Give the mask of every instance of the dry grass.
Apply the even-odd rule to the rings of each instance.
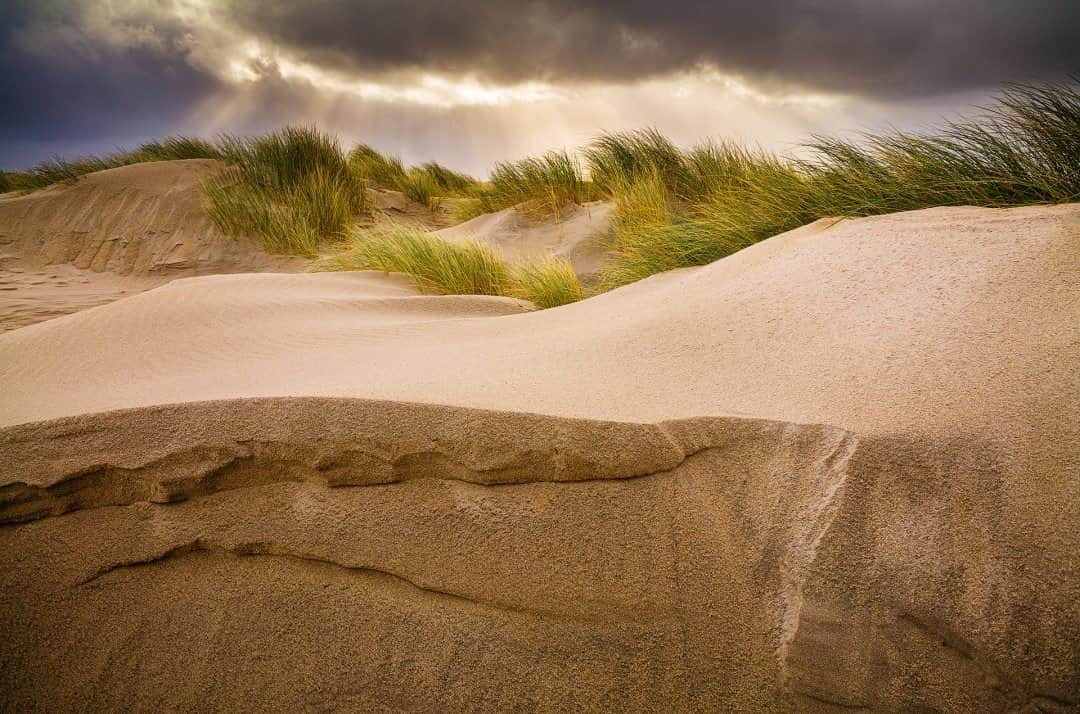
[[[569,261],[561,258],[550,257],[535,261],[523,261],[511,267],[511,283],[508,293],[513,296],[530,301],[542,310],[575,302],[584,298],[584,291],[577,275]]]
[[[448,197],[473,197],[478,193],[480,185],[476,179],[460,172],[456,172],[435,162],[429,162],[416,166],[406,168],[398,157],[384,155],[366,144],[360,144],[351,151],[348,158],[350,166],[363,178],[383,188],[400,191],[412,200],[424,205],[434,212],[438,208],[440,199]]]
[[[605,195],[616,201],[616,254],[601,274],[601,285],[609,289],[668,269],[708,263],[761,240],[824,217],[869,215],[946,205],[1007,206],[1080,200],[1080,93],[1075,85],[1012,86],[981,116],[969,121],[949,123],[929,136],[897,132],[866,135],[856,140],[816,137],[807,144],[811,157],[793,160],[728,144],[707,144],[682,152],[655,131],[603,135],[585,150],[593,180]]]
[[[289,127],[281,131],[250,139],[229,138],[223,141],[223,152],[230,167],[206,180],[204,188],[208,213],[222,230],[232,235],[251,235],[259,237],[269,251],[314,256],[322,243],[343,237],[358,216],[368,210],[364,182],[350,167],[336,140],[312,128]]]
[[[509,282],[509,270],[500,256],[491,249],[476,241],[458,244],[445,241],[419,229],[402,225],[391,224],[383,227],[354,232],[343,249],[328,260],[322,267],[326,269],[349,270],[376,270],[408,274],[421,291],[441,294],[503,295]]]
[[[592,198],[593,190],[591,183],[584,178],[582,169],[577,159],[564,151],[551,151],[539,157],[532,157],[513,162],[496,163],[483,199],[490,211],[520,205],[531,215],[537,218],[554,218],[557,222],[568,205],[585,203]]]
[[[583,291],[576,275],[567,261],[553,258],[510,265],[493,249],[478,241],[450,242],[414,227],[392,224],[378,228],[354,231],[338,252],[324,261],[319,267],[324,270],[378,270],[409,275],[420,291],[438,294],[467,294],[505,296],[528,300],[542,308],[553,307],[582,299]]]
[[[1080,200],[1080,92],[1075,84],[1011,85],[974,120],[948,123],[929,135],[889,131],[850,139],[812,137],[802,158],[793,159],[725,143],[707,143],[685,151],[655,130],[603,134],[581,150],[586,166],[564,150],[495,166],[488,186],[433,162],[410,167],[363,144],[344,156],[336,140],[313,129],[292,128],[249,140],[226,138],[216,143],[184,137],[169,138],[110,156],[44,162],[26,173],[0,173],[0,190],[31,188],[138,161],[219,157],[231,165],[205,184],[209,212],[224,231],[259,235],[270,250],[314,255],[325,241],[345,237],[357,216],[366,210],[365,181],[397,190],[435,210],[444,197],[466,198],[455,215],[462,221],[486,211],[521,204],[532,214],[558,220],[566,206],[604,197],[615,201],[615,254],[601,273],[601,288],[616,287],[664,270],[710,262],[761,240],[827,216],[861,216],[946,205],[1007,206]],[[385,234],[350,239],[354,265],[409,273],[428,290],[490,294],[529,294],[536,304],[551,305],[581,297],[563,262],[549,261],[511,268],[481,244],[454,245],[396,228]]]
[[[133,150],[117,152],[104,157],[88,156],[71,159],[55,157],[38,164],[26,172],[9,174],[7,180],[10,190],[41,188],[55,183],[74,180],[88,173],[144,162],[189,159],[220,159],[223,155],[220,147],[212,142],[198,138],[178,136],[148,142]]]

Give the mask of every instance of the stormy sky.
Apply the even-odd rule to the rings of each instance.
[[[412,161],[434,159],[482,175],[493,161],[557,147],[577,147],[601,130],[656,126],[681,143],[724,137],[786,151],[810,133],[854,131],[892,126],[916,129],[982,104],[1005,81],[1059,81],[1080,71],[1080,3],[1073,0],[662,0],[462,0],[311,0],[0,0],[0,168],[23,168],[53,154],[103,153],[166,134],[255,133],[290,123],[317,124],[348,142],[363,141]]]

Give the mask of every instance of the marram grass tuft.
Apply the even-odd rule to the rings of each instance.
[[[577,276],[567,260],[553,258],[509,264],[492,248],[478,241],[450,242],[415,227],[391,224],[377,228],[354,231],[335,254],[324,260],[319,267],[324,270],[376,270],[407,274],[421,291],[438,294],[468,294],[512,297],[531,301],[539,308],[553,307],[582,299],[583,291]]]

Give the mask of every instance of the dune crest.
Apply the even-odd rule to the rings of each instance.
[[[532,710],[685,711],[1067,711],[1080,701],[1074,642],[1080,627],[1080,371],[1076,315],[1080,314],[1080,204],[1002,210],[951,208],[811,224],[702,267],[665,274],[571,305],[538,312],[507,298],[417,295],[404,280],[370,273],[193,277],[88,311],[0,335],[0,561],[1,689],[14,708],[33,708],[47,689],[56,708],[116,708],[135,698],[162,708],[416,710],[512,707]]]

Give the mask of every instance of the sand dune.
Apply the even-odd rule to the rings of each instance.
[[[405,282],[366,273],[197,277],[0,336],[0,494],[1,688],[13,709],[117,708],[137,699],[145,708],[418,710],[513,707],[529,710],[1052,711],[1076,707],[1080,682],[1075,645],[1080,628],[1080,205],[1001,210],[954,208],[812,224],[705,267],[666,274],[576,304],[535,313],[507,298],[417,296]]]
[[[436,235],[451,241],[457,241],[474,238],[497,247],[504,256],[510,260],[535,259],[553,255],[569,260],[578,274],[587,277],[594,275],[600,268],[609,251],[608,242],[614,204],[609,201],[598,201],[579,206],[570,206],[558,220],[534,220],[519,209],[511,208],[480,216],[455,226],[436,231]]]
[[[286,271],[301,270],[306,262],[294,257],[268,255],[257,241],[224,236],[212,223],[203,208],[200,182],[218,163],[207,159],[142,163],[89,174],[70,184],[60,184],[26,194],[11,193],[0,196],[0,331],[65,314],[154,287],[178,276],[275,270]]]
[[[734,413],[807,423],[827,423],[855,431],[953,434],[959,426],[1012,439],[1007,423],[1050,412],[1032,401],[1072,376],[1069,352],[1074,342],[1077,206],[1001,210],[937,209],[803,227],[703,268],[672,272],[563,308],[488,320],[470,320],[474,306],[512,301],[478,296],[444,298],[448,304],[469,306],[418,326],[393,322],[416,301],[439,305],[435,296],[417,297],[398,280],[386,285],[378,273],[216,276],[175,281],[159,290],[0,337],[0,357],[6,386],[0,405],[4,424],[155,404],[264,396],[316,396],[391,399],[591,418],[645,421]],[[82,370],[70,370],[71,355],[78,355]]]

